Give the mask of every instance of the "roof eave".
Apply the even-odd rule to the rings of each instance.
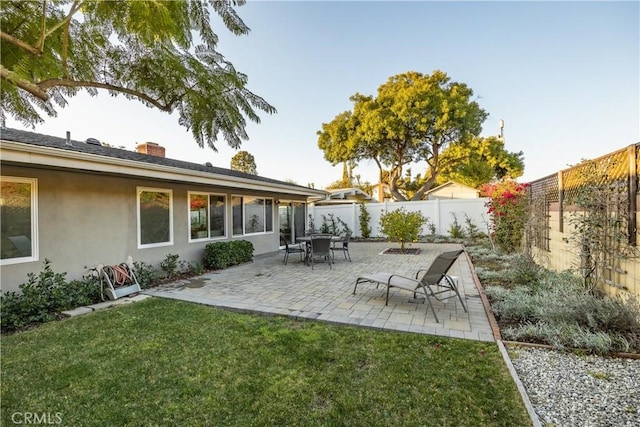
[[[183,169],[174,167],[119,158],[102,156],[94,154],[34,145],[14,141],[0,140],[1,158],[3,162],[10,162],[35,166],[70,169],[164,180],[257,190],[306,196],[325,196],[326,191],[291,185],[260,181],[210,172]]]

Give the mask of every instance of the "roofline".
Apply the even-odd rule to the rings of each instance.
[[[424,193],[428,194],[442,188],[452,184],[454,185],[458,185],[462,187],[464,187],[479,193],[481,191],[479,190],[474,188],[458,182],[451,180],[450,180],[445,183],[431,189]]]
[[[5,163],[13,163],[52,168],[62,168],[105,173],[182,182],[221,186],[235,188],[276,192],[307,196],[325,196],[327,191],[298,186],[261,181],[210,172],[184,169],[179,167],[169,166],[93,154],[25,143],[0,139],[1,161]]]

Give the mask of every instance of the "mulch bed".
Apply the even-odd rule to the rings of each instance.
[[[388,248],[381,253],[385,254],[389,254],[410,255],[416,255],[420,253],[421,249],[419,248],[404,248],[406,249],[402,250],[399,248]]]

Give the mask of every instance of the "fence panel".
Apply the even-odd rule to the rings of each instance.
[[[383,237],[379,228],[380,219],[383,214],[403,207],[407,212],[418,211],[428,218],[430,224],[434,224],[436,235],[447,235],[455,220],[463,227],[467,220],[485,232],[490,219],[485,204],[490,199],[484,198],[475,199],[443,199],[420,201],[369,203],[364,204],[370,217],[369,224],[371,228],[371,237]],[[355,238],[362,235],[359,222],[360,206],[356,203],[349,204],[314,206],[309,207],[309,214],[313,219],[316,228],[321,228],[324,219],[328,220],[329,216],[333,215],[346,223],[354,233]],[[431,232],[426,224],[420,234],[425,235]]]
[[[640,286],[637,279],[638,259],[629,253],[637,254],[636,250],[628,248],[637,246],[638,224],[637,202],[640,144],[635,144],[595,159],[586,161],[570,168],[532,182],[530,188],[530,242],[536,254],[548,261],[548,267],[559,269],[576,267],[585,271],[594,268],[592,260],[596,259],[600,269],[598,281],[607,285],[612,294],[621,289],[639,296]],[[575,224],[571,227],[571,220],[579,221],[581,217],[575,212],[587,212],[592,220],[601,220],[598,224],[590,226],[579,245],[571,238],[575,231]],[[546,255],[535,251],[540,250],[547,251]]]

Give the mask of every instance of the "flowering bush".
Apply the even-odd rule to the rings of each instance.
[[[486,205],[492,218],[492,233],[496,243],[504,252],[514,252],[520,248],[526,220],[526,212],[527,200],[526,195],[529,183],[518,183],[514,181],[503,181],[498,183],[485,184],[481,189],[482,196],[490,198]]]

